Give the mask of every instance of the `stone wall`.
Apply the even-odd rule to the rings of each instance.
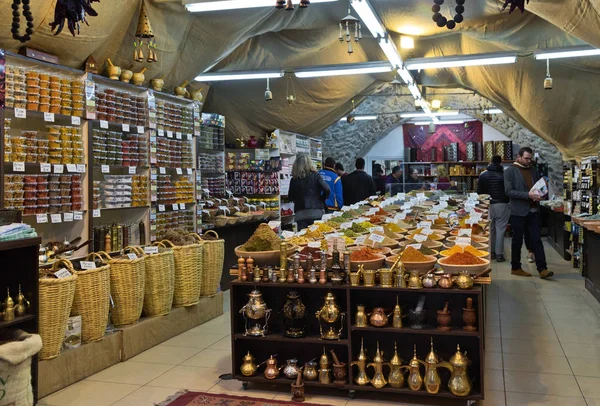
[[[414,110],[414,102],[411,96],[392,96],[392,92],[387,84],[373,95],[366,98],[364,102],[356,108],[356,114],[380,114],[379,119],[371,121],[357,121],[354,125],[350,125],[345,122],[336,122],[322,133],[324,157],[332,156],[342,163],[348,172],[354,170],[354,160],[368,152],[370,148],[396,127],[404,123],[399,113]],[[505,114],[492,115],[492,120],[486,123],[511,139],[520,146],[529,146],[540,155],[540,162],[548,163],[551,190],[558,196],[562,195],[563,180],[562,167],[562,155],[555,146],[547,142],[519,124]],[[459,109],[466,114],[483,121],[482,110],[490,105],[487,100],[471,92],[462,91],[458,89],[441,90],[435,89],[435,98],[441,100],[443,108]]]

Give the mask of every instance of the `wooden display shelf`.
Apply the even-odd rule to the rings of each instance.
[[[233,335],[234,340],[249,340],[270,341],[287,342],[297,344],[317,344],[329,346],[332,345],[337,345],[348,346],[348,339],[332,340],[325,340],[315,336],[309,337],[295,338],[285,337],[282,333],[268,334],[263,337],[261,336],[246,336],[242,333],[238,333]]]
[[[350,331],[365,332],[370,332],[398,334],[408,334],[437,335],[471,336],[475,337],[479,337],[480,335],[479,331],[472,332],[464,331],[459,327],[453,326],[452,330],[448,331],[442,331],[430,326],[425,326],[428,328],[418,329],[412,329],[408,327],[401,328],[387,327],[372,327],[374,326],[360,327],[352,326]]]
[[[421,396],[438,397],[450,398],[460,400],[466,401],[471,400],[480,400],[485,398],[482,393],[473,391],[469,396],[465,397],[459,397],[454,395],[444,388],[440,389],[439,393],[435,394],[431,394],[425,391],[426,390],[414,391],[405,387],[406,388],[398,389],[389,387],[385,387],[378,389],[372,386],[368,385],[362,386],[352,384],[345,387],[348,389],[353,390],[375,392],[382,392]]]
[[[251,382],[271,384],[285,385],[289,385],[295,381],[284,377],[278,377],[274,379],[268,379],[261,373],[258,375],[249,377],[239,374],[235,374],[232,378],[244,382]],[[337,389],[347,389],[350,387],[347,384],[342,386],[333,384],[324,384],[317,381],[310,381],[304,380],[302,381],[305,386],[318,387]]]
[[[33,315],[25,315],[23,316],[16,316],[14,320],[8,321],[0,321],[0,329],[12,326],[18,325],[25,322],[32,320],[34,320],[37,318]]]

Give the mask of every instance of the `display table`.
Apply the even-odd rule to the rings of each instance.
[[[243,376],[240,371],[243,357],[249,352],[255,357],[257,364],[277,354],[278,366],[284,366],[286,360],[297,358],[299,367],[314,358],[318,361],[324,349],[331,360],[330,350],[334,349],[340,361],[348,365],[357,359],[363,340],[369,363],[375,354],[377,342],[384,353],[385,362],[389,361],[394,352],[394,342],[398,344],[398,352],[404,364],[413,357],[413,349],[416,344],[418,358],[423,361],[430,351],[431,340],[440,359],[449,360],[456,352],[459,344],[461,351],[466,351],[471,362],[468,372],[474,386],[467,397],[458,397],[449,392],[447,385],[449,374],[446,369],[439,368],[438,372],[443,379],[439,393],[431,394],[424,390],[414,391],[406,387],[397,389],[386,386],[378,389],[369,384],[361,386],[355,383],[357,367],[347,367],[347,380],[345,384],[324,384],[318,381],[303,381],[309,394],[311,387],[329,387],[333,389],[349,391],[349,396],[353,397],[355,391],[386,392],[407,395],[420,395],[432,398],[439,397],[470,401],[484,399],[484,353],[485,287],[478,285],[469,290],[449,289],[418,289],[347,286],[275,283],[253,283],[233,281],[231,285],[231,310],[233,377],[243,382],[245,389],[249,382],[272,383],[289,385],[292,381],[282,375],[272,380],[265,378],[263,366],[252,376]],[[387,327],[356,327],[357,304],[365,305],[365,312],[371,312],[374,307],[383,307],[390,313],[398,299],[404,314],[414,308],[422,294],[426,297],[425,307],[426,315],[424,329],[411,329],[411,320],[405,319],[403,328],[393,328],[390,321]],[[255,289],[259,290],[268,308],[272,309],[269,332],[264,338],[245,335],[245,321],[239,311],[248,301],[248,294]],[[325,296],[330,292],[334,294],[336,302],[342,312],[346,313],[340,340],[324,340],[320,338],[319,323],[314,314],[323,306]],[[306,308],[306,336],[302,338],[289,338],[284,336],[283,314],[281,310],[287,300],[287,294],[291,291],[298,292]],[[477,315],[477,331],[464,331],[462,317],[467,298],[471,298]],[[451,331],[437,330],[437,311],[442,309],[447,301],[451,315]],[[371,378],[373,370],[368,367],[367,372]]]
[[[571,257],[570,253],[567,252],[569,245],[569,232],[565,230],[565,222],[570,220],[570,216],[566,215],[561,211],[555,211],[545,206],[541,206],[541,213],[543,221],[547,228],[548,234],[548,241],[552,247],[556,250],[563,259],[570,261]]]

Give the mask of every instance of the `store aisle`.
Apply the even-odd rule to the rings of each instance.
[[[488,291],[486,343],[486,406],[513,405],[575,406],[582,405],[600,405],[600,343],[600,325],[600,304],[584,289],[583,280],[569,264],[561,259],[551,247],[546,246],[549,267],[557,273],[553,281],[543,281],[536,277],[522,278],[510,276],[510,263],[494,264],[494,281]],[[114,366],[42,400],[39,405],[54,406],[150,406],[163,400],[180,389],[226,393],[264,398],[290,400],[289,391],[279,393],[253,386],[245,392],[238,381],[222,381],[217,378],[221,374],[230,372],[229,298],[225,296],[225,315],[184,333],[125,362]],[[350,402],[346,397],[314,396],[308,394],[306,401],[320,404],[356,406],[377,404],[388,405],[423,404],[424,398],[416,398],[413,403],[386,402],[381,396],[368,400],[361,394]],[[537,274],[532,265],[530,272]],[[437,404],[456,404],[446,402]]]

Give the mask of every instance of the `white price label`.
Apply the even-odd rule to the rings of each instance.
[[[55,121],[55,117],[53,113],[45,112],[44,113],[44,121],[47,122],[53,122]]]
[[[285,240],[286,239],[290,238],[294,236],[294,233],[291,231],[289,231],[285,230],[287,231],[282,231],[282,236]]]
[[[173,132],[168,130],[167,132],[166,130],[167,137],[169,138],[173,138]]]
[[[83,212],[79,211],[75,211],[74,213],[73,211],[73,219],[76,221],[83,220]]]
[[[136,170],[137,168],[133,166],[130,166],[128,169],[128,173],[131,174],[136,174]]]
[[[136,260],[138,258],[136,254],[134,253],[128,253],[127,256],[130,260]]]
[[[183,173],[183,172],[182,168],[176,168],[176,174],[178,175],[182,175]]]
[[[164,212],[165,210],[165,205],[159,204],[158,207],[158,211],[160,212]]]
[[[47,163],[41,163],[40,166],[40,172],[43,173],[50,173],[52,169],[51,168],[51,164]]]
[[[442,218],[446,219],[447,217],[448,219],[449,213],[450,212],[445,211],[444,212],[440,212],[440,213],[439,217]]]
[[[66,222],[72,222],[74,218],[74,214],[71,212],[67,213],[64,213],[63,217],[63,221]]]
[[[269,220],[268,225],[271,229],[276,229],[280,227],[281,225],[281,221],[270,221]]]
[[[349,229],[351,228],[353,223],[351,222],[343,222],[345,223],[341,223],[340,227],[342,230]]]
[[[440,201],[440,203],[436,206],[439,207],[441,209],[447,208],[448,206],[448,202],[446,201]]]
[[[418,242],[423,242],[427,240],[428,239],[427,235],[421,234],[417,234],[415,235],[414,235],[413,239]]]
[[[138,134],[143,134],[145,130],[144,127],[145,126],[137,126],[137,130]]]
[[[165,131],[161,129],[159,129],[158,132],[158,136],[160,137],[164,137],[165,135]]]
[[[108,123],[108,121],[104,120],[100,120],[100,128],[104,129],[108,129],[109,128]]]
[[[313,225],[309,227],[309,230],[313,232],[317,230],[318,230],[319,227],[317,225]]]
[[[384,235],[376,234],[370,234],[369,237],[369,239],[377,243],[380,243],[384,241],[385,237]]]
[[[128,132],[130,131],[130,127],[129,124],[122,124],[122,131],[124,132]]]
[[[176,139],[181,140],[182,138],[182,133],[180,132],[176,132]]]
[[[25,163],[23,162],[13,162],[13,171],[16,172],[24,172],[25,170]]]
[[[465,236],[470,237],[472,233],[472,229],[468,228],[458,229],[458,236]]]
[[[81,118],[77,116],[72,116],[71,119],[71,124],[74,125],[81,125]]]
[[[300,230],[297,234],[297,236],[301,236],[305,235],[307,230],[305,229]]]
[[[475,218],[475,216],[472,216],[466,220],[465,223],[465,224],[469,225],[473,225],[478,224],[479,220],[478,218]]]
[[[193,169],[191,168],[187,168],[186,171],[188,175],[192,175],[193,171]]]
[[[443,195],[441,196],[440,196],[439,200],[442,201],[447,201],[451,198],[447,195]]]
[[[166,174],[166,168],[164,167],[160,167],[159,169],[159,173],[162,174]]]
[[[55,272],[54,275],[58,278],[66,278],[72,276],[70,272],[65,268],[61,268],[61,269]]]
[[[343,211],[341,212],[346,212],[351,210],[351,207],[349,206],[343,206],[341,210]]]
[[[360,236],[355,239],[355,243],[356,245],[360,245],[364,244],[365,240],[366,240],[366,236]]]
[[[86,168],[85,164],[77,164],[77,172],[80,173],[85,173]]]
[[[405,193],[399,193],[396,195],[396,199],[401,200],[401,201],[405,200],[406,196]]]
[[[159,247],[155,246],[146,246],[144,249],[144,253],[147,254],[158,254],[159,252]]]
[[[473,200],[477,200],[479,199],[479,195],[476,193],[470,193],[469,195],[469,199]]]
[[[18,118],[26,118],[26,110],[22,108],[15,108],[14,111],[15,117]]]
[[[417,199],[426,199],[425,193],[417,193],[416,196]]]
[[[97,218],[101,217],[101,210],[99,209],[94,209],[93,212],[93,218]]]
[[[471,238],[469,237],[457,237],[454,244],[462,246],[467,246],[471,244]]]
[[[369,228],[369,232],[373,233],[374,232],[384,232],[383,226],[377,226]]]
[[[421,234],[426,235],[431,235],[435,232],[433,230],[428,228],[429,229],[423,229],[421,232]]]
[[[66,164],[67,172],[74,173],[78,172],[77,171],[77,165],[75,164]]]
[[[404,203],[401,207],[402,210],[410,210],[412,206],[408,203]]]
[[[61,214],[51,214],[51,223],[62,223],[62,219]]]
[[[36,214],[36,221],[39,225],[40,224],[48,223],[48,215],[46,214]]]
[[[81,261],[80,264],[82,270],[96,269],[96,265],[94,261]]]
[[[110,169],[109,165],[101,165],[101,171],[102,173],[106,173],[106,174],[110,173]]]
[[[64,173],[64,165],[62,164],[55,164],[54,167],[54,171],[52,171],[56,174],[60,174]]]
[[[181,203],[180,202],[179,207],[181,210],[185,210],[186,208],[186,207],[185,203]]]
[[[433,214],[432,215],[428,215],[426,216],[427,220],[435,221],[440,216]]]
[[[391,223],[395,220],[394,219],[390,217],[386,217],[385,220],[386,225],[387,223]]]
[[[172,210],[174,211],[178,211],[179,209],[179,205],[177,204],[173,204],[172,206]]]
[[[402,220],[406,219],[407,212],[406,214],[406,212],[402,212],[397,214],[396,213],[395,220]]]
[[[325,214],[322,216],[322,220],[325,221],[329,221],[333,216],[332,214]]]
[[[308,247],[313,248],[319,248],[321,247],[321,243],[319,241],[316,241],[312,242],[308,242]]]
[[[339,211],[337,211],[331,214],[333,215],[331,216],[336,217],[341,217],[343,214],[343,212]]]
[[[432,222],[430,221],[422,221],[417,224],[417,228],[430,228],[432,224]]]
[[[420,250],[422,246],[421,242],[416,244],[409,244],[405,247],[411,247],[415,249]]]
[[[186,138],[187,138],[188,141],[191,141],[192,139],[192,134],[187,134]]]

